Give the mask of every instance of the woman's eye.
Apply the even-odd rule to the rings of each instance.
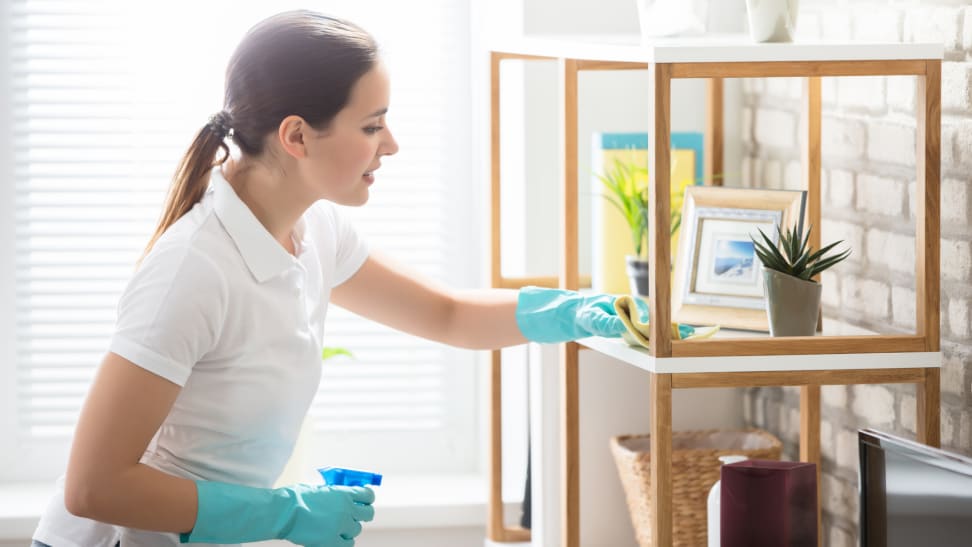
[[[385,127],[378,125],[375,126],[370,126],[365,128],[364,130],[367,134],[372,135],[377,133],[383,129]]]

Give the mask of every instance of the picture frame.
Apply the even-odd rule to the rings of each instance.
[[[725,328],[768,332],[761,263],[756,256],[750,234],[759,237],[758,228],[775,243],[778,238],[777,226],[789,227],[805,222],[807,191],[749,189],[706,186],[686,187],[683,205],[681,232],[675,263],[672,298],[673,318],[677,322],[695,325],[718,325]]]

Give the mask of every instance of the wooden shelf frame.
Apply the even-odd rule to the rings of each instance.
[[[499,111],[500,63],[507,59],[554,61],[558,64],[561,123],[562,203],[560,229],[562,250],[559,276],[544,285],[579,290],[578,235],[578,72],[584,70],[647,70],[649,75],[649,172],[650,230],[649,247],[651,284],[649,302],[652,324],[650,356],[656,359],[734,355],[874,354],[892,352],[940,352],[939,329],[941,58],[909,59],[710,62],[638,62],[573,58],[493,50],[491,54],[491,276],[493,287],[517,287],[517,282],[500,275],[500,128]],[[707,79],[704,181],[714,183],[714,174],[723,171],[723,82],[724,78],[804,77],[802,172],[808,195],[808,220],[820,227],[821,115],[821,77],[910,75],[916,77],[916,327],[914,335],[898,335],[675,341],[666,327],[671,322],[670,239],[659,227],[670,218],[670,168],[671,80],[682,78]],[[651,487],[654,500],[671,500],[672,390],[683,388],[793,385],[801,387],[800,459],[818,464],[818,527],[820,520],[820,386],[835,384],[915,383],[918,441],[934,446],[940,445],[940,371],[938,365],[917,368],[706,373],[650,373],[651,452]],[[578,363],[579,344],[571,342],[560,347],[562,429],[561,536],[564,547],[580,547]],[[505,526],[502,516],[500,353],[492,355],[489,538],[495,541],[529,541],[529,531]],[[670,503],[653,503],[652,523],[653,545],[672,546],[672,515]],[[811,245],[820,248],[819,229],[811,235]]]

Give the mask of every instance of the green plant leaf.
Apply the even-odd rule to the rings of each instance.
[[[647,166],[631,161],[625,161],[616,157],[603,174],[594,173],[606,191],[602,195],[609,200],[622,216],[628,226],[635,254],[641,257],[646,249],[650,227],[649,217],[650,213],[649,190],[647,184],[651,183]],[[669,234],[674,235],[681,225],[681,210],[672,205]],[[672,203],[677,203],[684,191],[680,185],[676,188],[677,183],[672,180]]]
[[[762,230],[758,229],[762,242],[751,236],[756,254],[765,267],[801,279],[810,281],[821,272],[847,258],[851,254],[849,249],[842,253],[830,256],[825,255],[843,241],[832,243],[815,252],[809,244],[812,226],[808,226],[805,234],[799,227],[783,230],[781,226],[776,226],[780,241],[774,244]]]
[[[354,357],[352,353],[348,350],[343,348],[335,347],[325,347],[322,349],[322,353],[321,357],[323,361],[339,355],[344,355],[350,358]]]
[[[761,229],[757,228],[757,229],[764,240],[766,245],[766,252],[775,258],[779,264],[779,268],[772,268],[781,271],[788,271],[788,262],[779,249],[778,246],[763,233]]]
[[[847,258],[851,254],[851,250],[849,249],[843,253],[820,261],[813,266],[811,277],[813,277]]]
[[[817,251],[811,255],[809,261],[812,263],[818,261],[824,254],[837,245],[843,242],[843,240],[839,240]]]

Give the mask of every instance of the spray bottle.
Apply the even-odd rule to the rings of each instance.
[[[721,480],[718,480],[710,490],[707,500],[707,529],[708,547],[720,547],[721,495]],[[744,461],[748,459],[745,455],[727,455],[718,457],[723,465]]]

